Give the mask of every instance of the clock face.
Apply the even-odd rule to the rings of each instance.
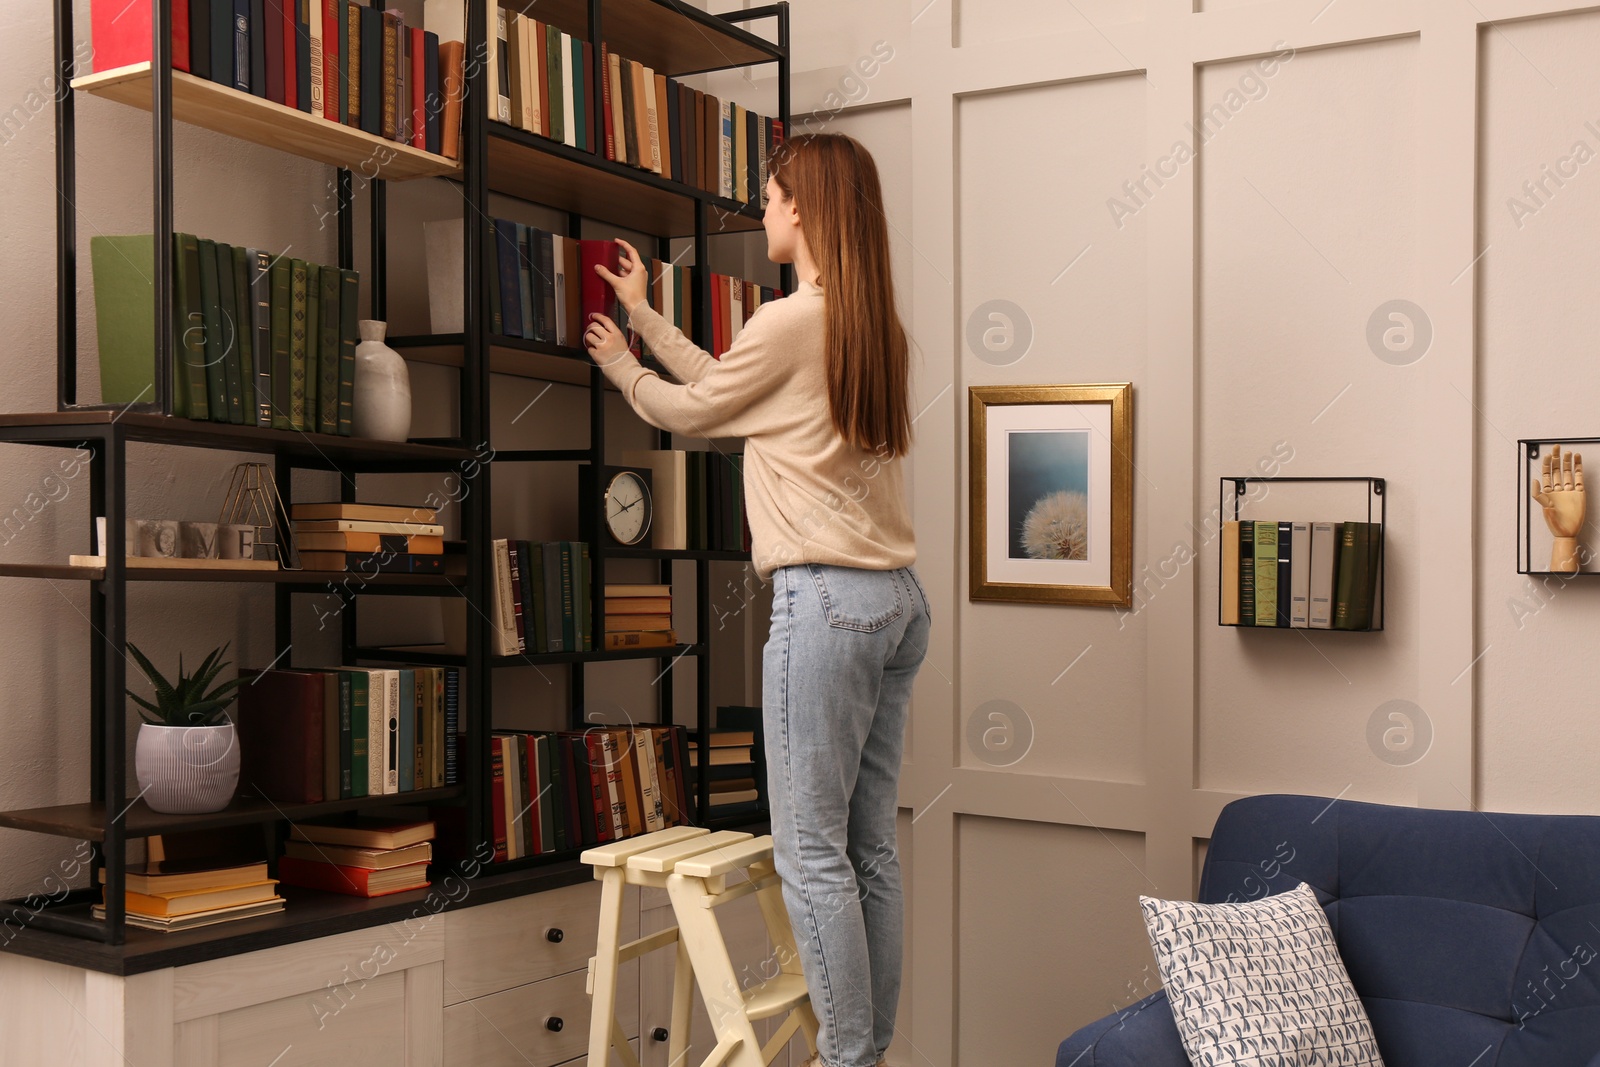
[[[643,480],[633,473],[625,471],[617,474],[609,483],[606,494],[605,511],[607,526],[612,536],[621,544],[631,546],[640,542],[650,527],[651,507],[648,490]]]

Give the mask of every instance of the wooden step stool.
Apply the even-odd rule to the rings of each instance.
[[[617,976],[621,964],[650,952],[676,945],[672,1008],[668,1041],[669,1067],[685,1067],[692,997],[691,981],[696,978],[712,1024],[716,1045],[699,1067],[767,1067],[798,1029],[804,1032],[809,1051],[815,1054],[817,1028],[773,860],[771,837],[685,826],[676,827],[585,850],[580,859],[594,866],[594,877],[602,882],[597,950],[589,965],[588,990],[592,997],[588,1067],[609,1067],[614,1048],[625,1067],[640,1067],[616,1015]],[[713,909],[751,893],[756,895],[779,966],[776,976],[751,989],[741,989]],[[620,945],[623,890],[627,884],[667,889],[678,925]],[[786,1013],[787,1017],[763,1047],[751,1023]]]

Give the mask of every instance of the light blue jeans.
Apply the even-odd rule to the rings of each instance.
[[[892,1042],[901,984],[903,928],[903,895],[896,840],[898,787],[911,687],[926,654],[930,623],[927,599],[912,565],[885,572],[803,562],[778,568],[772,573],[773,609],[763,668],[763,715],[775,860],[819,1028],[818,1045],[824,1067],[874,1067]]]

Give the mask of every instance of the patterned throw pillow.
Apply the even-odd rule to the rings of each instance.
[[[1288,892],[1249,902],[1206,905],[1141,897],[1140,906],[1181,1038],[1195,1067],[1323,1067],[1327,1065],[1383,1067],[1365,1010],[1348,977],[1324,912],[1311,888],[1303,883]]]

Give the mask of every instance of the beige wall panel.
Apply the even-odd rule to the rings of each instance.
[[[1367,322],[1381,304],[1416,292],[1416,38],[1285,55],[1277,64],[1247,61],[1210,65],[1199,73],[1196,125],[1204,145],[1198,160],[1199,304],[1198,530],[1171,532],[1199,542],[1198,785],[1248,792],[1278,790],[1399,801],[1414,793],[1410,770],[1376,758],[1367,741],[1367,721],[1381,704],[1416,698],[1417,499],[1434,459],[1412,431],[1421,387],[1417,367],[1382,360],[1368,344]],[[1217,476],[1276,472],[1285,475],[1377,475],[1390,483],[1386,632],[1369,634],[1237,629],[1217,627]],[[1280,485],[1241,516],[1268,518],[1366,519],[1365,491],[1361,487]]]
[[[1137,22],[1146,16],[1147,0],[1082,0],[1076,3],[1060,3],[1055,0],[952,0],[955,10],[955,42],[963,46],[976,45],[1031,38],[1051,34],[1078,31],[1094,34],[1102,27]]]
[[[959,334],[967,385],[1135,382],[1135,465],[1140,446],[1139,390],[1145,387],[1145,245],[1142,219],[1114,227],[1105,203],[1126,175],[1136,174],[1143,159],[1146,81],[1132,76],[1016,90],[962,99],[957,103],[959,264]],[[1145,627],[1141,618],[1105,608],[967,602],[965,577],[959,582],[963,612],[962,728],[976,715],[987,722],[989,701],[1006,701],[1020,709],[1021,737],[1032,723],[1033,746],[1022,755],[979,743],[963,744],[957,761],[963,766],[1012,765],[1019,772],[1140,781],[1144,718]],[[1134,503],[1136,542],[1142,503],[1152,486],[1136,473]],[[966,479],[952,487],[956,511],[965,511]],[[965,411],[964,387],[954,401]],[[964,518],[959,540],[968,540]]]
[[[1138,894],[1153,892],[1143,874],[1144,838],[1141,834],[963,815],[957,822],[959,926],[958,1029],[961,1064],[1049,1064],[1061,1039],[1078,1027],[1137,1000],[1159,988],[1137,902]]]
[[[1600,262],[1595,237],[1600,219],[1600,73],[1591,60],[1600,39],[1600,16],[1590,13],[1499,26],[1483,35],[1479,241],[1488,250],[1480,265],[1479,393],[1483,416],[1479,435],[1477,604],[1480,648],[1488,647],[1479,663],[1480,805],[1489,810],[1592,812],[1600,810],[1600,782],[1594,773],[1593,753],[1600,744],[1600,724],[1588,710],[1600,676],[1592,640],[1600,609],[1591,579],[1530,578],[1516,574],[1517,438],[1600,435],[1600,419],[1593,402],[1593,337],[1600,322],[1591,288]],[[1549,567],[1551,538],[1535,504],[1531,555],[1536,569]],[[1596,570],[1596,508],[1593,504],[1582,537]],[[1591,465],[1600,461],[1600,447],[1579,447]]]

